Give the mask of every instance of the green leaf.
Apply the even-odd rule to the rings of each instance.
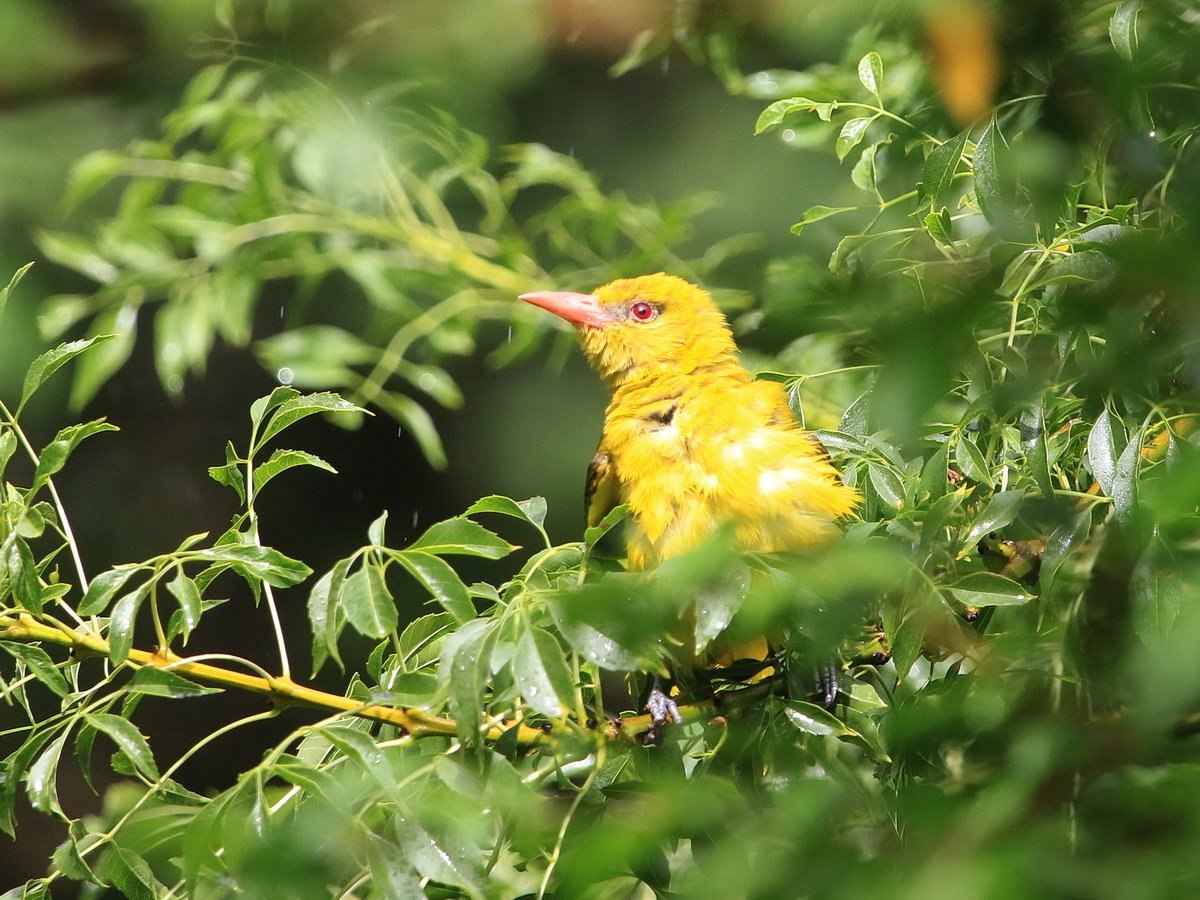
[[[953,244],[952,220],[949,211],[946,207],[942,208],[925,216],[923,222],[926,230],[937,244],[943,246],[949,246]]]
[[[60,805],[57,788],[57,776],[59,763],[65,743],[70,735],[70,729],[64,727],[59,735],[50,742],[30,766],[26,778],[26,792],[31,806],[38,811],[53,814],[66,818]]]
[[[427,896],[421,884],[421,880],[409,859],[409,855],[398,846],[371,831],[366,834],[366,853],[371,876],[371,885],[377,896],[400,898],[422,898]]]
[[[116,371],[124,365],[130,356],[134,347],[139,306],[132,301],[103,311],[96,316],[88,330],[89,338],[105,339],[96,349],[82,356],[73,380],[70,395],[71,409],[81,410]]]
[[[816,205],[809,208],[791,228],[791,232],[795,235],[799,235],[806,226],[842,213],[855,211],[859,207],[832,207],[821,205]]]
[[[104,611],[117,593],[124,585],[139,569],[135,566],[121,566],[102,573],[91,580],[77,610],[80,616],[91,616]]]
[[[59,697],[66,697],[68,693],[68,685],[61,671],[48,654],[40,646],[4,641],[0,641],[0,648],[24,665],[27,670],[35,676],[37,680]]]
[[[1015,489],[996,493],[971,526],[963,542],[963,549],[970,550],[984,536],[991,532],[1010,525],[1015,519],[1021,505],[1024,495],[1024,489]]]
[[[202,600],[200,591],[194,580],[187,576],[181,565],[176,571],[176,575],[167,585],[169,591],[176,599],[182,612],[183,626],[182,634],[185,642],[193,629],[198,625],[202,611]]]
[[[1126,443],[1124,429],[1121,422],[1106,407],[1102,410],[1088,435],[1087,444],[1087,458],[1093,477],[1105,495],[1109,497],[1113,497],[1117,466],[1117,461]]]
[[[69,426],[60,430],[53,441],[44,447],[39,455],[38,462],[30,489],[30,496],[40,488],[54,474],[62,469],[70,456],[82,441],[89,437],[100,433],[118,431],[117,427],[106,422],[102,418],[85,423]]]
[[[8,579],[8,585],[17,603],[31,614],[38,615],[42,612],[42,592],[37,563],[26,541],[14,531],[9,534],[3,545],[4,569]]]
[[[470,506],[462,515],[467,516],[484,512],[497,513],[519,519],[532,525],[545,536],[544,523],[547,512],[547,504],[544,497],[537,496],[521,501],[515,501],[505,496],[492,495],[482,498]]]
[[[976,145],[972,161],[974,175],[976,200],[982,214],[993,225],[1001,224],[1009,218],[1011,202],[1004,187],[1000,169],[1006,157],[1008,147],[994,117],[988,124]]]
[[[859,159],[851,169],[850,178],[852,184],[862,190],[878,196],[878,176],[876,160],[879,149],[889,143],[890,139],[873,143],[862,151]]]
[[[883,80],[883,63],[878,53],[871,51],[864,55],[858,63],[857,70],[859,80],[866,89],[878,99],[880,99],[880,91]]]
[[[1117,461],[1113,475],[1111,496],[1113,500],[1114,512],[1119,522],[1127,525],[1133,513],[1137,498],[1137,471],[1141,457],[1140,433],[1129,441]]]
[[[337,473],[334,467],[319,457],[306,451],[296,450],[276,449],[267,461],[254,469],[253,478],[255,492],[256,496],[266,484],[277,475],[286,470],[298,466],[311,466],[332,473]]]
[[[409,815],[397,815],[393,821],[393,828],[402,851],[401,858],[410,862],[422,876],[435,882],[463,888],[470,896],[483,897],[488,893],[479,853],[473,845],[456,835],[460,829],[449,828],[443,833],[435,834],[432,827],[427,827]]]
[[[949,481],[948,475],[949,467],[949,452],[950,442],[948,439],[940,442],[933,455],[924,463],[918,489],[918,500],[928,497],[932,501],[936,501],[946,495]]]
[[[520,694],[530,706],[547,717],[559,718],[565,715],[570,706],[574,685],[563,649],[556,639],[546,630],[527,625],[521,629],[511,666]]]
[[[439,640],[452,631],[457,623],[453,617],[446,613],[435,613],[419,617],[406,626],[400,637],[398,644],[399,653],[405,666],[411,668],[419,666],[423,660],[434,658],[434,650]]]
[[[436,523],[429,528],[409,546],[409,550],[421,550],[434,555],[460,554],[495,559],[502,558],[518,548],[472,520],[460,516]]]
[[[433,468],[440,470],[444,469],[448,463],[443,446],[435,425],[427,410],[410,397],[394,392],[381,392],[375,399],[377,404],[409,431],[417,443],[426,459]]]
[[[835,152],[839,160],[843,160],[848,153],[864,139],[868,127],[876,120],[874,116],[851,118],[843,124],[835,143]]]
[[[362,634],[371,637],[382,638],[394,631],[398,624],[398,616],[394,601],[387,587],[380,566],[365,561],[361,568],[346,578],[342,594],[342,601],[348,621]]]
[[[1170,548],[1155,526],[1154,534],[1135,566],[1130,582],[1133,627],[1140,640],[1153,646],[1169,636],[1179,616],[1183,603],[1183,581]]]
[[[155,876],[151,867],[141,855],[125,847],[113,844],[101,859],[97,867],[97,873],[102,880],[109,882],[125,897],[149,900],[170,897],[171,891]]]
[[[438,672],[439,688],[448,693],[451,715],[455,718],[458,736],[463,745],[469,748],[477,746],[479,738],[479,726],[486,706],[485,691],[489,682],[492,654],[498,635],[497,620],[473,619],[445,639],[442,646],[442,654]]]
[[[343,595],[346,574],[350,564],[350,559],[341,559],[314,584],[309,596],[307,608],[313,635],[313,674],[319,671],[327,657],[332,657],[339,667],[343,667],[338,647],[338,639],[346,619]]]
[[[170,670],[158,668],[154,666],[146,666],[139,668],[124,689],[131,693],[166,697],[174,699],[183,699],[221,693],[222,689],[200,685]]]
[[[262,580],[275,587],[284,588],[293,586],[303,581],[312,574],[311,568],[299,561],[291,558],[272,548],[249,544],[238,544],[228,543],[195,552],[197,557],[216,563],[231,564],[247,581]]]
[[[868,466],[868,475],[872,484],[882,500],[894,509],[903,508],[905,499],[903,483],[898,474],[889,467],[872,462]]]
[[[952,199],[954,177],[958,169],[969,134],[968,130],[964,130],[931,151],[925,161],[922,172],[919,203],[930,203],[932,209],[948,206]]]
[[[126,661],[132,646],[137,613],[141,605],[149,593],[154,581],[148,581],[117,601],[112,610],[108,633],[110,658],[114,664],[120,664]]]
[[[446,562],[438,557],[418,550],[409,549],[394,554],[394,558],[429,591],[435,600],[460,623],[475,618],[476,612],[466,587],[460,578]]]
[[[1126,0],[1118,4],[1109,22],[1109,36],[1114,48],[1119,56],[1128,61],[1132,62],[1137,54],[1138,47],[1137,18],[1143,4],[1141,0]]]
[[[221,466],[208,467],[208,474],[216,482],[231,488],[238,494],[239,502],[244,504],[246,499],[243,469],[244,462],[239,457],[232,443],[227,441],[225,448],[226,463]]]
[[[926,617],[918,613],[911,613],[901,619],[894,631],[887,634],[890,644],[892,660],[898,678],[905,678],[920,654],[926,630]]]
[[[964,434],[960,435],[955,450],[955,462],[966,477],[978,483],[991,486],[991,476],[985,459],[973,439]]]
[[[363,412],[359,407],[330,391],[292,397],[279,404],[267,422],[262,434],[255,445],[255,449],[265,444],[272,438],[297,422],[309,416],[320,413],[340,413]]]
[[[845,736],[853,733],[843,722],[830,712],[815,704],[797,700],[786,699],[780,701],[785,717],[790,724],[805,733],[817,736]]]
[[[75,234],[42,230],[36,233],[35,240],[42,253],[51,261],[80,273],[101,284],[109,284],[116,280],[119,270],[114,264],[103,256],[94,242]]]
[[[958,600],[965,605],[973,607],[986,607],[1025,604],[1034,598],[1031,592],[1023,586],[1009,578],[992,572],[976,572],[967,575],[947,587],[948,591]]]
[[[732,566],[711,584],[702,585],[694,594],[694,648],[697,655],[703,652],[728,626],[745,601],[750,584],[750,568],[741,563]]]
[[[759,116],[756,122],[754,133],[760,134],[769,129],[778,125],[789,115],[794,112],[807,111],[816,112],[819,118],[826,122],[830,121],[832,112],[835,104],[831,102],[818,101],[803,97],[796,97],[776,101],[770,104]]]
[[[63,365],[75,357],[96,345],[112,339],[113,335],[99,335],[92,338],[61,343],[56,347],[39,355],[29,367],[24,379],[21,397],[17,409],[18,415],[33,394]]]
[[[94,713],[86,715],[86,721],[100,732],[110,737],[139,773],[150,779],[155,780],[159,779],[159,773],[149,746],[145,738],[129,720],[117,715],[105,713]]]
[[[34,264],[30,262],[21,267],[15,272],[6,286],[0,290],[0,319],[3,319],[3,315],[9,296],[26,274],[30,270]]]
[[[13,431],[6,427],[0,429],[0,477],[2,475],[17,446],[17,440]]]

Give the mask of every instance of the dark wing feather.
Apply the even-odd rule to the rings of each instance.
[[[619,503],[618,484],[610,454],[602,448],[596,452],[588,466],[584,497],[586,520],[588,527],[596,526]]]

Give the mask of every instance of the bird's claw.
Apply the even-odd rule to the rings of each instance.
[[[830,661],[815,667],[813,681],[814,685],[813,696],[818,705],[831,712],[836,709],[840,687],[840,675],[839,668],[834,662]]]
[[[667,726],[672,723],[682,724],[682,717],[676,703],[662,686],[656,683],[651,689],[646,700],[645,707],[651,718],[652,722],[651,728],[644,734],[643,739],[644,744],[655,745],[660,743],[664,732]]]

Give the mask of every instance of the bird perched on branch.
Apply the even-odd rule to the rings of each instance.
[[[588,470],[586,494],[589,526],[598,523],[615,505],[624,503],[629,511],[628,566],[632,571],[647,569],[700,545],[722,527],[731,527],[739,549],[778,552],[811,548],[836,532],[835,520],[850,513],[858,503],[858,492],[843,484],[823,448],[793,417],[782,384],[755,380],[737,359],[737,348],[723,314],[704,290],[678,277],[663,273],[614,281],[589,294],[547,291],[523,294],[520,298],[575,324],[586,356],[611,391],[600,444]],[[648,705],[656,719],[676,716],[674,705],[660,693]]]

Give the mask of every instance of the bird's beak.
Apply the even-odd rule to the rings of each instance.
[[[612,314],[605,310],[594,295],[561,291],[539,291],[520,295],[519,299],[547,310],[570,322],[600,328],[614,321]]]

